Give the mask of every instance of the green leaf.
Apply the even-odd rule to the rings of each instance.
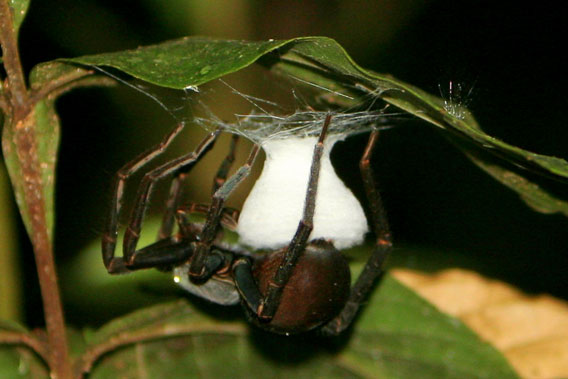
[[[30,0],[10,0],[10,5],[13,11],[13,18],[15,30],[17,34],[22,23],[26,15],[29,6]]]
[[[46,378],[46,379],[50,377],[48,370],[44,363],[28,348],[17,346],[0,345],[0,378],[29,378],[31,379]]]
[[[90,66],[106,66],[115,68],[137,78],[159,86],[177,89],[184,89],[191,86],[198,86],[249,66],[265,54],[286,44],[288,41],[273,41],[259,42],[214,40],[198,37],[190,37],[132,50],[60,60],[64,62],[77,63]]]
[[[190,37],[132,50],[87,56],[58,61],[93,66],[105,66],[112,67],[144,81],[168,88],[182,89],[203,84],[258,62],[275,72],[323,87],[320,94],[335,104],[349,105],[368,95],[375,96],[434,125],[460,147],[482,149],[494,155],[499,159],[505,159],[517,165],[565,182],[568,178],[568,162],[559,158],[533,153],[508,144],[484,133],[469,112],[458,104],[450,104],[415,87],[386,75],[372,72],[359,67],[336,41],[323,37],[306,37],[287,40],[253,42],[218,40],[199,37]],[[538,187],[526,179],[521,178],[531,185],[517,186],[516,191],[522,194],[523,199],[539,197],[540,209],[556,206],[552,203],[565,202],[565,199],[545,193]],[[496,179],[510,187],[505,175],[492,175]],[[499,164],[499,169],[506,173],[512,172]],[[344,97],[338,93],[349,95]]]
[[[49,376],[46,365],[38,355],[28,346],[23,342],[24,338],[28,340],[35,338],[22,326],[14,322],[5,320],[0,320],[0,378],[48,378]]]
[[[359,368],[364,375],[374,375],[380,377],[415,377],[418,371],[421,378],[457,377],[461,378],[476,377],[517,377],[501,354],[488,344],[484,342],[459,320],[441,313],[426,301],[394,279],[387,276],[380,286],[379,291],[374,293],[360,318],[348,347],[340,355],[340,360],[347,365]]]
[[[44,214],[50,238],[52,238],[54,218],[54,191],[56,154],[59,142],[59,119],[55,111],[53,100],[44,100],[37,103],[33,111],[17,125],[13,125],[10,118],[6,117],[2,138],[2,147],[5,160],[21,215],[28,232],[32,237],[34,233],[31,221],[31,215],[28,202],[26,198],[26,191],[30,192],[30,187],[41,188],[44,202],[43,207]],[[25,175],[24,164],[40,174],[40,183],[31,182],[35,179]],[[21,149],[17,150],[20,143]]]
[[[541,187],[537,184],[530,181],[513,171],[507,170],[496,164],[491,163],[483,158],[482,154],[476,154],[470,151],[467,154],[471,161],[494,178],[512,190],[518,193],[522,200],[529,206],[538,212],[548,214],[557,213],[561,213],[568,217],[568,201],[562,200]]]
[[[536,154],[508,144],[484,133],[469,112],[465,108],[459,113],[465,116],[461,117],[447,110],[444,100],[429,94],[415,87],[395,79],[388,75],[383,75],[365,70],[355,64],[339,44],[333,40],[326,38],[307,38],[297,40],[291,49],[277,62],[276,67],[283,72],[293,70],[297,75],[298,71],[293,66],[300,64],[295,57],[299,56],[312,64],[316,64],[321,68],[339,76],[338,80],[342,81],[347,85],[356,84],[368,94],[375,93],[387,102],[429,122],[449,133],[447,137],[456,138],[461,142],[469,143],[493,153],[503,155],[508,159],[525,167],[533,169],[541,173],[551,174],[559,179],[568,179],[568,162],[562,159]],[[287,54],[292,54],[292,64],[287,58]],[[310,80],[310,76],[306,75],[305,80]]]
[[[440,378],[444,377],[477,378],[482,377],[517,378],[515,374],[500,353],[479,338],[458,320],[442,314],[432,306],[388,275],[369,300],[351,335],[338,338],[324,338],[311,333],[290,337],[268,334],[247,325],[241,320],[217,320],[207,316],[182,301],[147,308],[110,323],[91,335],[88,340],[87,358],[96,360],[92,373],[92,377],[200,377],[277,377],[348,377],[413,378],[419,373],[420,377]],[[105,355],[101,360],[96,352]]]
[[[81,364],[86,368],[93,366],[92,377],[230,377],[286,377],[292,375],[303,377],[381,377],[414,378],[418,369],[423,377],[487,377],[512,378],[516,376],[500,353],[479,338],[460,321],[441,313],[415,293],[387,275],[363,307],[360,316],[355,322],[353,331],[337,338],[324,338],[311,333],[288,337],[266,333],[246,323],[244,314],[240,307],[225,307],[213,304],[204,305],[203,301],[188,294],[188,301],[176,301],[144,308],[112,321],[95,331],[86,329],[84,335],[87,346]],[[100,254],[100,240],[87,246],[74,264],[65,268],[73,293],[66,291],[65,298],[86,298],[84,307],[92,315],[92,298],[98,298],[98,307],[107,308],[137,300],[138,306],[153,300],[151,294],[166,296],[171,293],[172,276],[154,270],[142,270],[126,275],[111,276],[106,273]],[[139,246],[145,246],[154,241],[161,219],[151,218],[145,222]],[[351,250],[353,277],[360,271],[365,248]],[[140,293],[141,288],[153,287],[155,291]],[[157,282],[163,283],[158,289]]]

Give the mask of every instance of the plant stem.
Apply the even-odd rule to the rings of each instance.
[[[3,63],[7,76],[4,88],[7,97],[10,103],[11,113],[6,115],[8,121],[4,127],[12,129],[13,138],[21,168],[20,174],[25,184],[23,196],[30,222],[30,235],[34,252],[43,302],[49,349],[49,365],[53,376],[60,379],[71,378],[71,366],[69,358],[65,327],[51,243],[45,215],[45,205],[42,187],[41,174],[37,154],[37,146],[35,117],[21,66],[17,43],[17,37],[13,22],[12,10],[8,0],[0,0],[0,41],[3,53]]]
[[[25,114],[29,111],[27,102],[28,94],[21,65],[17,43],[17,38],[15,29],[13,23],[12,11],[8,0],[2,0],[0,3],[0,41],[2,45],[3,55],[3,63],[7,76],[7,86],[6,91],[10,96],[10,101],[13,107],[14,119],[22,119]],[[16,109],[20,112],[25,112],[22,114],[15,113]]]
[[[33,350],[37,354],[46,362],[50,361],[49,360],[49,353],[47,345],[43,343],[40,339],[30,334],[25,333],[13,332],[4,332],[0,338],[0,344],[5,344],[22,345],[27,346]]]

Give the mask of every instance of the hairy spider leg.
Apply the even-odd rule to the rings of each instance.
[[[157,168],[146,175],[140,188],[137,204],[133,211],[130,225],[126,231],[122,258],[114,257],[118,232],[118,220],[123,202],[124,189],[126,181],[130,176],[163,152],[184,127],[184,123],[179,123],[160,143],[142,154],[122,167],[115,176],[113,201],[107,224],[107,229],[103,235],[102,246],[103,261],[109,273],[129,272],[128,266],[135,252],[140,226],[153,184],[157,180],[186,165],[191,164],[198,160],[201,155],[210,148],[220,131],[210,132],[197,147],[195,151],[174,161]]]
[[[156,268],[165,271],[169,271],[173,267],[189,260],[193,254],[195,248],[191,241],[184,239],[179,240],[173,237],[167,237],[136,251],[128,265],[123,265],[123,271],[118,272],[116,271],[110,273],[123,273],[141,269]]]
[[[131,261],[128,266],[123,266],[124,272],[142,269],[153,268],[168,271],[173,267],[189,261],[194,254],[196,237],[200,231],[199,229],[194,227],[189,218],[190,213],[198,213],[207,214],[209,206],[205,204],[193,203],[189,203],[179,208],[176,213],[176,217],[180,230],[184,236],[189,238],[169,237],[161,239],[156,242],[136,251]],[[239,212],[231,208],[224,208],[222,213],[220,222],[222,226],[231,229],[235,229]],[[215,272],[224,271],[228,271],[232,260],[232,252],[224,252],[224,262],[213,262],[217,267],[214,268]]]
[[[246,162],[230,177],[215,192],[212,197],[212,201],[209,208],[206,221],[198,239],[195,253],[190,263],[188,274],[193,281],[202,281],[206,279],[213,273],[217,266],[222,263],[222,258],[211,251],[211,246],[216,236],[224,207],[224,203],[233,191],[248,176],[260,149],[259,145],[255,144],[252,148],[249,156]]]
[[[169,237],[173,232],[175,213],[177,212],[180,205],[182,191],[186,177],[191,166],[178,171],[173,178],[171,185],[168,198],[166,202],[166,206],[158,236],[158,240]],[[215,177],[212,191],[213,193],[226,181],[227,175],[235,159],[235,152],[238,139],[238,135],[232,135],[228,154],[222,162]]]
[[[337,335],[347,328],[351,323],[355,317],[360,306],[374,285],[377,279],[383,272],[385,262],[392,250],[392,238],[386,215],[370,162],[379,134],[379,130],[373,130],[370,135],[366,148],[359,164],[366,194],[369,204],[376,241],[374,250],[352,288],[350,294],[349,298],[342,311],[333,319],[321,328],[321,333],[329,335]]]
[[[228,173],[233,164],[235,160],[235,152],[239,136],[234,133],[231,138],[230,144],[229,151],[225,158],[222,162],[220,166],[214,179],[212,190],[212,195],[226,182]]]
[[[190,167],[185,170],[179,170],[174,176],[171,182],[169,193],[166,203],[165,211],[163,215],[161,225],[157,237],[158,240],[166,238],[172,235],[173,231],[175,216],[176,211],[180,204],[183,187]]]
[[[291,276],[298,259],[304,251],[313,227],[313,221],[316,199],[321,159],[324,147],[324,142],[331,119],[331,115],[327,115],[318,140],[314,149],[309,179],[304,206],[303,215],[293,238],[288,246],[280,264],[268,286],[266,294],[262,296],[252,276],[250,261],[246,258],[238,259],[233,268],[237,287],[247,304],[262,320],[269,321],[274,317],[279,305],[283,290]]]
[[[132,256],[136,250],[136,246],[140,236],[141,226],[145,212],[148,207],[153,188],[158,181],[178,171],[186,171],[193,167],[197,162],[213,145],[220,131],[219,129],[214,132],[209,133],[195,149],[195,150],[185,155],[164,164],[156,168],[145,174],[138,189],[137,200],[133,208],[129,224],[125,232],[123,244],[123,253],[126,264],[130,261]]]
[[[118,232],[118,217],[122,209],[124,188],[127,179],[134,173],[164,151],[170,144],[173,139],[181,132],[185,125],[184,123],[178,123],[164,138],[160,143],[139,155],[139,156],[127,163],[118,171],[114,178],[113,188],[114,188],[112,205],[106,225],[107,227],[102,239],[102,249],[103,261],[109,272],[114,271],[113,266],[122,266],[122,258],[114,258],[115,251]]]
[[[200,235],[203,229],[204,225],[196,225],[190,218],[191,214],[199,213],[207,216],[210,208],[209,204],[197,203],[187,203],[177,209],[176,214],[176,218],[179,229],[182,235],[181,240],[192,241],[192,255],[191,260],[195,259],[193,255],[199,245]],[[205,269],[213,274],[224,273],[229,272],[234,258],[234,253],[229,247],[210,246],[205,262]],[[227,207],[223,207],[220,218],[219,223],[222,227],[231,230],[235,230],[236,228],[239,211],[235,209]]]
[[[176,221],[184,237],[189,237],[189,239],[196,241],[201,231],[201,229],[195,226],[195,223],[191,222],[189,215],[193,213],[199,213],[205,215],[207,215],[209,211],[209,204],[190,202],[179,207],[176,211]],[[236,229],[239,215],[239,211],[236,209],[228,207],[224,207],[221,216],[220,223],[223,227],[233,231]]]

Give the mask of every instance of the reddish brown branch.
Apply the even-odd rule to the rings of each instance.
[[[10,109],[9,100],[8,100],[3,92],[3,90],[0,94],[0,110],[5,114],[6,114],[10,113]]]
[[[12,11],[8,0],[0,0],[0,42],[2,46],[4,67],[7,75],[4,88],[4,94],[10,102],[12,114],[5,117],[12,122],[4,126],[9,128],[21,170],[19,174],[23,183],[23,198],[26,205],[30,229],[30,236],[32,241],[38,274],[44,309],[49,349],[49,358],[48,362],[53,376],[59,378],[71,378],[71,365],[69,359],[64,320],[56,274],[52,248],[45,213],[45,201],[43,193],[40,166],[37,153],[36,120],[21,66],[17,43],[16,31],[14,27]]]
[[[40,101],[54,93],[58,93],[62,91],[66,91],[68,87],[73,88],[75,83],[75,85],[81,84],[77,82],[86,77],[93,75],[93,70],[83,70],[77,69],[77,70],[61,76],[50,81],[46,83],[40,88],[36,90],[31,92],[30,98],[32,103],[35,104]]]
[[[7,76],[5,92],[10,95],[10,100],[12,104],[14,113],[17,110],[23,113],[13,115],[22,119],[29,109],[27,104],[28,94],[22,69],[17,42],[17,37],[13,22],[12,10],[9,4],[8,0],[2,0],[0,3],[0,43],[2,44],[3,58],[3,63]]]

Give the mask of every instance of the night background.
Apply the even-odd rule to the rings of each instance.
[[[189,35],[203,35],[231,39],[262,40],[321,34],[336,39],[359,65],[400,79],[432,93],[446,95],[450,81],[463,85],[465,102],[485,132],[509,143],[534,152],[568,159],[568,104],[565,54],[568,10],[548,6],[546,2],[532,2],[530,7],[491,1],[277,1],[160,1],[34,0],[20,34],[21,57],[27,72],[37,63],[60,58],[127,49]],[[431,126],[410,116],[397,121],[396,127],[383,133],[373,162],[395,240],[395,249],[389,265],[429,270],[463,266],[512,284],[529,293],[547,293],[567,299],[566,269],[568,265],[568,219],[561,215],[544,215],[533,211],[512,192],[481,171]],[[110,88],[89,88],[72,91],[57,102],[63,129],[57,174],[56,202],[57,214],[55,248],[61,282],[67,287],[76,285],[66,279],[66,268],[87,245],[100,238],[110,197],[110,182],[118,167],[157,142],[171,128],[173,120],[153,102],[126,86]],[[333,158],[339,174],[359,197],[362,193],[357,167],[367,136],[357,136],[337,145]],[[31,326],[41,324],[41,304],[30,245],[19,224],[27,312],[26,317]],[[63,288],[66,316],[74,324],[99,324],[109,316],[101,310],[88,311],[73,304],[73,297]],[[196,188],[195,176],[209,189],[215,166],[225,150],[217,148],[218,156],[196,173],[187,197],[206,202],[209,191]],[[566,198],[566,185],[527,174],[540,184]],[[192,148],[200,139],[192,135],[177,152]],[[242,159],[247,153],[244,143],[239,151]],[[229,205],[240,207],[239,195]],[[129,186],[133,197],[137,178]]]

